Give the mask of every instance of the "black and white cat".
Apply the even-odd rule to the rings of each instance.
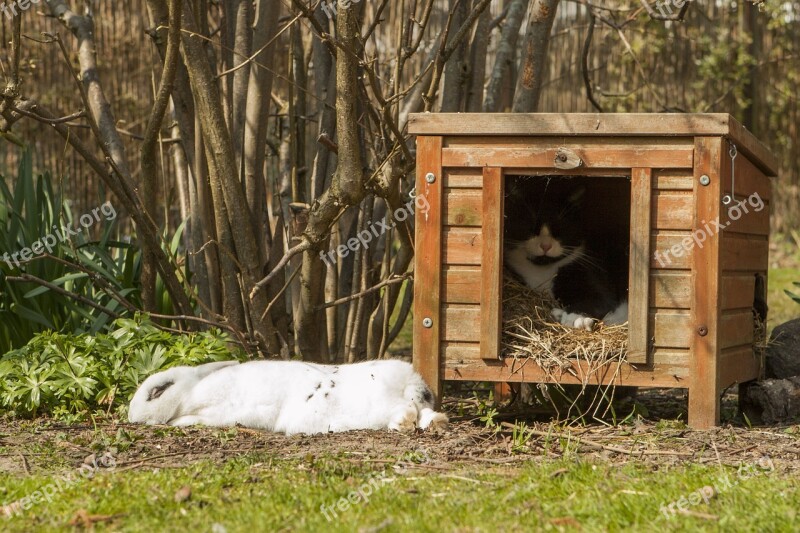
[[[549,294],[559,301],[563,307],[552,310],[552,316],[562,324],[591,331],[596,321],[601,319],[608,324],[620,324],[627,321],[627,302],[610,278],[607,258],[609,251],[602,241],[603,237],[593,238],[590,221],[586,219],[585,201],[588,189],[569,178],[520,178],[510,178],[506,192],[505,248],[504,263],[530,287]],[[594,230],[600,226],[594,223]]]

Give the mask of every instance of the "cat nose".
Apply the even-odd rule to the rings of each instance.
[[[548,243],[547,244],[543,243],[541,243],[540,246],[543,252],[546,253],[552,248],[552,244]]]

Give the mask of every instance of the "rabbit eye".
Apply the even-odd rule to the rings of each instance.
[[[159,398],[163,393],[166,390],[173,385],[174,385],[174,381],[169,381],[159,386],[157,386],[151,389],[148,396],[147,401],[151,401],[151,400]]]

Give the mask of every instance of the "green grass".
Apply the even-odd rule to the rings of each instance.
[[[343,459],[329,458],[297,462],[281,460],[271,455],[251,453],[220,463],[205,461],[177,469],[108,471],[56,493],[50,502],[37,503],[18,517],[0,520],[0,528],[5,531],[33,531],[68,530],[67,524],[79,508],[93,514],[120,515],[110,522],[97,524],[98,528],[123,531],[224,531],[258,531],[294,530],[305,531],[348,531],[379,527],[383,531],[571,530],[700,531],[793,531],[800,500],[799,479],[765,469],[705,502],[686,506],[691,512],[716,515],[718,519],[680,514],[668,517],[659,508],[684,497],[688,500],[704,486],[721,486],[725,475],[736,481],[737,470],[714,465],[667,468],[656,471],[633,462],[622,465],[578,459],[532,460],[513,467],[457,467],[446,472],[438,469],[372,470]],[[9,475],[0,473],[0,495],[4,502],[17,500],[53,482],[54,477]],[[175,502],[176,491],[187,485],[193,489],[189,500]],[[325,504],[330,522],[320,509]]]
[[[768,286],[768,303],[769,307],[768,322],[768,330],[770,331],[776,326],[787,321],[800,317],[800,304],[792,300],[784,291],[788,290],[795,293],[800,293],[797,287],[793,285],[793,282],[800,281],[800,269],[794,268],[774,268],[769,271]]]

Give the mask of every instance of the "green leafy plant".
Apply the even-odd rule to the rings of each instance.
[[[34,176],[30,151],[24,153],[12,190],[0,176],[0,353],[23,346],[37,333],[47,330],[74,333],[107,331],[112,320],[117,316],[130,317],[133,309],[141,309],[140,286],[141,255],[139,247],[122,233],[112,204],[107,204],[108,211],[95,215],[96,223],[87,228],[80,223],[81,215],[74,216],[67,201],[57,192],[50,173]],[[172,314],[172,303],[162,281],[158,277],[156,287],[157,313]],[[51,246],[27,261],[20,260],[19,252],[52,235]],[[182,231],[182,226],[170,242],[164,241],[163,245],[175,258]],[[64,234],[64,228],[72,228],[77,231],[67,239],[55,238]]]
[[[797,294],[788,290],[784,290],[787,295],[788,296],[794,301],[798,303],[800,303],[800,295]],[[793,285],[799,289],[800,289],[800,282],[793,282]]]
[[[245,357],[241,351],[230,349],[227,336],[217,331],[176,335],[157,329],[145,316],[137,315],[132,319],[116,319],[111,332],[92,335],[86,333],[75,335],[47,332],[37,334],[25,347],[9,352],[0,359],[0,409],[24,416],[53,413],[63,416],[101,408],[112,409],[125,406],[141,382],[148,376],[158,371],[177,365],[194,365],[203,363]]]

